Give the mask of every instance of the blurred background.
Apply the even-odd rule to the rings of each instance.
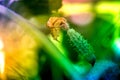
[[[120,72],[120,0],[0,0],[0,57],[0,80],[119,80]],[[95,59],[87,60],[82,59],[76,60],[78,56],[76,51],[75,53],[72,46],[68,41],[66,35],[67,35],[65,31],[60,31],[59,42],[54,40],[51,35],[49,28],[46,27],[46,24],[50,17],[64,17],[69,25],[70,28],[75,30],[77,33],[81,34],[86,41],[93,47]],[[27,24],[31,25],[34,28],[31,30],[24,28]],[[31,35],[32,31],[36,35]],[[42,33],[44,37],[40,36]],[[91,55],[86,57],[92,57]],[[76,73],[78,76],[77,78]]]

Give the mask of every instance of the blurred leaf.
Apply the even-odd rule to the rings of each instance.
[[[54,10],[56,11],[57,10],[62,6],[62,0],[49,0],[49,8],[51,11]]]

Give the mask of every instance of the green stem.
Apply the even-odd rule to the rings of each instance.
[[[72,63],[64,56],[60,52],[49,40],[42,32],[35,28],[35,26],[30,23],[19,15],[15,13],[7,8],[1,5],[0,6],[0,13],[6,16],[18,24],[27,32],[32,36],[33,36],[33,38],[39,43],[37,44],[42,44],[43,46],[43,48],[46,52],[47,50],[47,55],[57,63],[62,69],[63,70],[64,70],[66,74],[67,72],[68,77],[69,77],[73,80],[80,80],[80,76],[78,71],[77,71]]]

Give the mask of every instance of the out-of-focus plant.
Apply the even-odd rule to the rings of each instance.
[[[23,58],[25,63],[27,64],[21,63],[21,67],[26,68],[26,72],[21,68],[20,68],[20,72],[17,68],[13,71],[18,70],[18,74],[22,74],[21,76],[26,76],[31,78],[29,79],[34,79],[35,76],[38,77],[38,69],[43,70],[41,71],[46,71],[49,69],[45,69],[52,67],[51,70],[53,75],[53,79],[59,79],[57,78],[64,79],[63,75],[67,76],[67,78],[70,78],[74,80],[97,80],[101,78],[106,80],[108,76],[108,79],[113,79],[110,75],[119,75],[119,70],[118,65],[117,65],[113,62],[110,60],[114,57],[111,49],[111,45],[117,55],[119,55],[119,42],[120,44],[119,35],[119,25],[116,20],[115,23],[113,23],[115,15],[118,13],[118,6],[117,8],[112,6],[112,8],[108,5],[110,7],[105,7],[107,6],[100,3],[97,0],[94,7],[93,5],[95,12],[94,18],[95,17],[93,21],[86,25],[82,25],[81,29],[81,25],[77,25],[73,23],[70,22],[70,28],[75,28],[73,29],[69,29],[60,31],[58,41],[53,40],[50,36],[50,41],[47,37],[49,32],[50,32],[46,27],[46,23],[49,17],[52,16],[60,16],[58,12],[57,11],[61,6],[61,0],[56,1],[52,0],[19,0],[17,1],[13,0],[9,0],[13,2],[10,2],[7,0],[2,1],[6,1],[4,5],[4,3],[1,4],[3,5],[7,7],[7,8],[0,6],[0,13],[5,16],[8,17],[8,21],[4,21],[8,23],[9,23],[9,21],[13,22],[20,26],[25,32],[24,37],[23,36],[21,40],[21,35],[22,34],[16,33],[20,31],[10,31],[14,34],[5,34],[8,35],[7,39],[4,39],[5,45],[10,44],[8,45],[13,45],[9,48],[6,48],[6,53],[12,53],[13,51],[18,54],[13,55],[16,57],[11,57],[11,54],[7,57],[11,58],[10,62],[15,61],[13,60],[18,61],[13,63],[9,63],[8,65],[14,64],[18,67],[17,62],[20,63]],[[32,59],[27,60],[24,56],[20,55],[20,53],[26,54],[27,56],[27,53],[33,55],[37,56],[37,58],[32,56]],[[91,4],[88,4],[86,8],[82,8],[78,5],[74,8],[78,12],[78,7],[82,9],[86,9],[91,10]],[[75,12],[70,9],[73,9],[73,8],[70,8],[71,4],[66,10],[67,14]],[[40,64],[44,64],[46,58],[49,64],[48,66],[43,66],[44,68],[41,68]],[[33,64],[31,63],[35,63],[37,67],[36,66],[37,70],[33,70],[33,66],[30,67],[28,66]],[[110,71],[109,70],[113,68],[116,70],[114,71],[118,70],[117,74],[112,74],[114,70]],[[38,60],[39,57],[42,62],[37,64],[35,60]],[[17,42],[16,37],[19,38],[19,42]],[[56,31],[57,31],[55,27],[54,30],[54,35]],[[14,72],[9,76],[13,76],[15,72]],[[95,56],[97,60],[100,60],[95,62]],[[36,53],[36,48],[39,49]],[[15,11],[16,13],[12,12],[11,10]],[[67,16],[64,13],[63,16]],[[13,38],[11,41],[11,35]],[[10,41],[12,43],[10,43],[6,41]],[[44,76],[46,72],[43,72]],[[68,9],[69,9],[70,12],[68,13]],[[9,32],[8,30],[4,33]],[[59,73],[56,72],[57,69]],[[12,35],[15,35],[14,38]],[[23,16],[24,18],[20,17]],[[27,20],[23,19],[26,18]],[[17,76],[18,77],[20,78],[20,76]],[[86,40],[84,38],[85,36]],[[1,33],[2,35],[2,30]],[[117,38],[116,36],[117,33]],[[92,48],[93,45],[93,50]],[[30,51],[25,51],[28,50]],[[38,67],[39,64],[39,68]]]
[[[22,29],[23,29],[27,32],[32,36],[33,36],[34,40],[37,41],[37,42],[40,46],[42,43],[42,47],[47,53],[47,54],[51,59],[52,60],[57,63],[58,63],[58,64],[63,70],[67,75],[68,76],[72,79],[75,80],[81,79],[79,75],[79,71],[77,71],[73,65],[68,59],[69,58],[67,58],[60,53],[62,52],[59,52],[59,51],[46,37],[43,33],[34,27],[33,26],[35,25],[33,25],[23,18],[10,10],[2,6],[0,6],[1,9],[0,13],[1,11],[1,15],[2,14],[9,18],[15,22],[19,25],[20,25]],[[3,12],[2,10],[3,8],[4,10]]]

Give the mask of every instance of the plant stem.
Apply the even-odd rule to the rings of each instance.
[[[32,24],[30,23],[19,15],[5,7],[1,5],[0,6],[0,13],[6,16],[21,26],[22,28],[23,29],[32,36],[33,36],[33,38],[39,43],[37,44],[42,44],[43,46],[43,48],[46,52],[47,50],[47,55],[61,67],[64,72],[65,70],[65,74],[66,72],[68,76],[69,77],[73,80],[80,80],[80,76],[78,71],[77,71],[72,63],[64,56],[62,54],[49,40],[45,35]]]

